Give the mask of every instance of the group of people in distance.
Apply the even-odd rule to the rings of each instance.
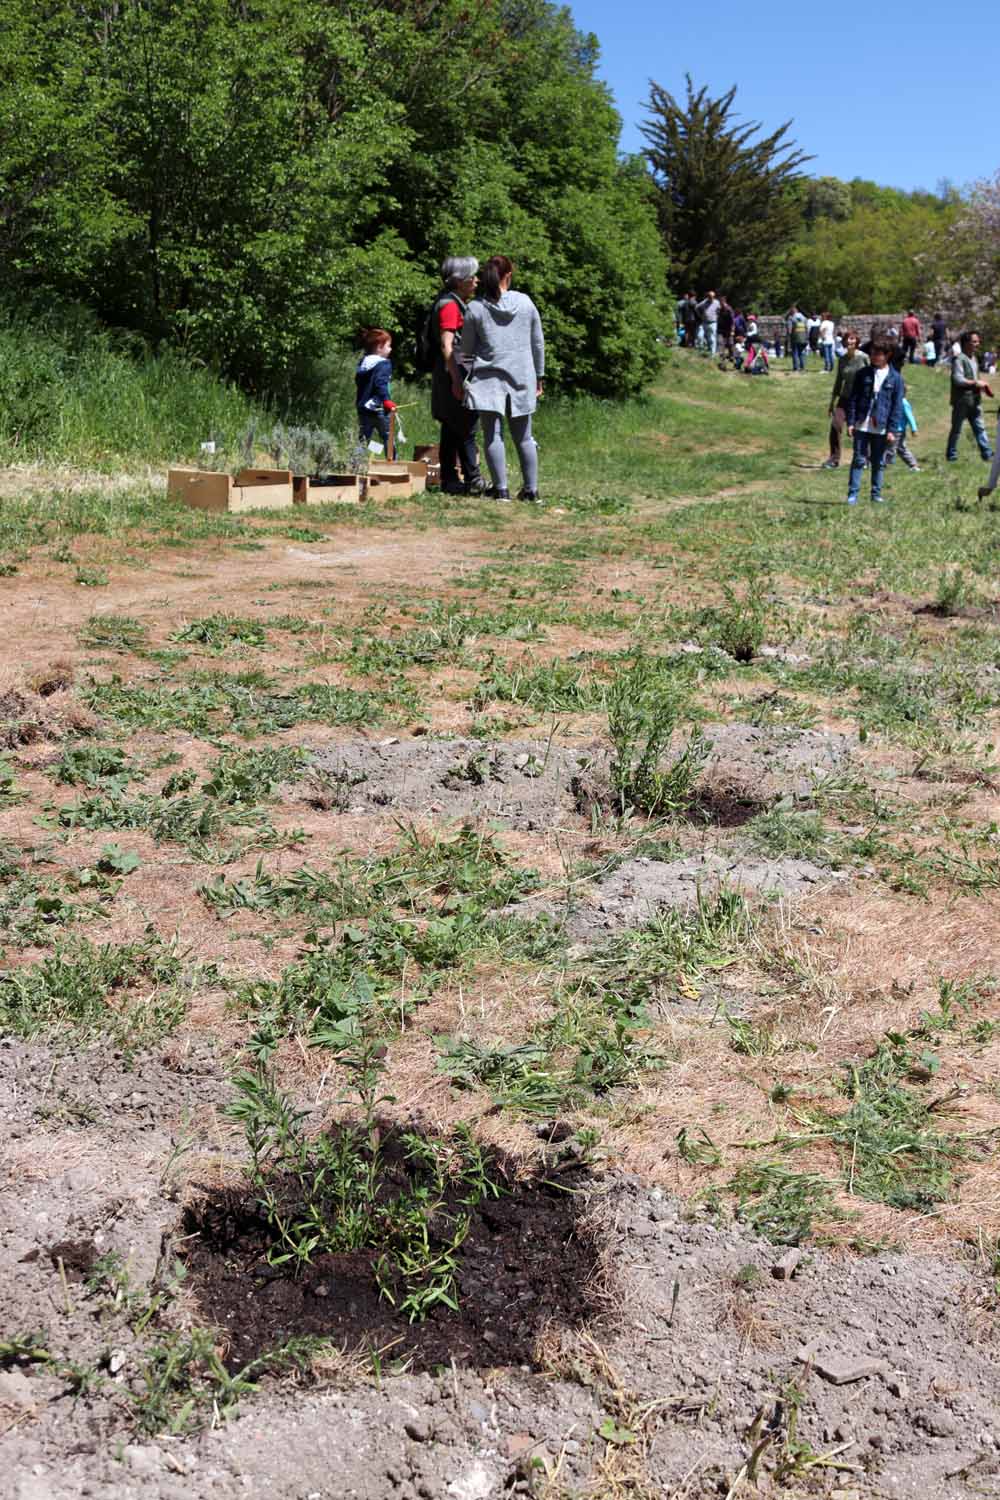
[[[675,319],[678,344],[683,347],[705,349],[711,356],[721,351],[732,355],[738,342],[757,335],[758,330],[757,319],[752,311],[745,312],[731,306],[724,294],[718,295],[711,289],[701,301],[692,290],[677,302]]]
[[[508,421],[521,468],[522,487],[517,498],[530,502],[539,501],[537,447],[532,432],[532,418],[544,381],[544,339],[539,312],[530,297],[511,288],[515,268],[508,256],[494,255],[481,267],[473,257],[448,257],[441,266],[442,289],[428,313],[420,341],[424,366],[431,372],[431,413],[440,426],[439,458],[443,493],[481,495],[500,501],[510,501],[504,440],[504,419]],[[397,408],[391,398],[391,336],[383,329],[367,329],[362,336],[363,352],[356,369],[356,400],[361,438],[367,444],[376,432],[388,452],[391,413]],[[476,438],[477,425],[481,426],[491,485],[488,489],[482,477]]]
[[[854,444],[847,497],[849,505],[856,503],[864,467],[871,466],[871,501],[881,504],[883,470],[897,455],[914,471],[920,468],[907,443],[908,432],[918,430],[902,373],[913,352],[911,335],[900,342],[891,328],[887,333],[875,329],[867,344],[862,345],[855,329],[844,333],[844,352],[838,359],[829,409],[831,419],[829,440],[830,454],[823,467],[840,467],[842,434],[845,427]],[[978,364],[981,339],[978,330],[966,330],[955,343],[950,353],[950,388],[951,420],[945,455],[948,462],[958,462],[958,443],[964,423],[968,422],[983,460],[992,464],[988,482],[978,490],[980,500],[993,492],[1000,480],[1000,419],[995,450],[991,449],[982,414],[982,397],[994,395]]]

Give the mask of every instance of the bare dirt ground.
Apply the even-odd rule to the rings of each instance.
[[[84,910],[66,934],[110,946],[177,939],[184,973],[142,991],[142,1006],[181,994],[176,1020],[134,1051],[126,1035],[24,1022],[35,991],[8,989],[0,1061],[4,1209],[0,1229],[0,1497],[27,1500],[272,1496],[277,1500],[706,1496],[959,1497],[1000,1494],[1000,1392],[994,1332],[1000,1201],[991,1147],[999,1124],[996,886],[933,886],[918,900],[869,847],[887,788],[911,811],[891,826],[898,840],[931,811],[981,822],[995,816],[995,788],[955,762],[934,781],[909,747],[862,741],[843,702],[753,677],[782,653],[806,660],[811,646],[782,640],[738,677],[696,677],[709,749],[693,800],[665,826],[614,817],[606,709],[594,698],[476,697],[480,682],[558,662],[608,675],[674,556],[587,558],[567,585],[510,586],[510,615],[562,605],[534,636],[493,618],[449,651],[420,643],[393,668],[363,655],[372,640],[397,648],[438,606],[494,612],[515,566],[543,568],[559,538],[559,520],[526,515],[505,529],[340,526],[313,544],[263,534],[253,548],[149,549],[140,568],[93,544],[108,583],[91,591],[39,556],[0,582],[0,614],[9,650],[0,713],[18,793],[0,811],[8,880],[36,883],[6,908],[5,980],[46,963],[65,913],[37,905],[59,883]],[[414,1322],[377,1292],[370,1253],[317,1250],[294,1273],[279,1264],[247,1174],[246,1134],[230,1106],[256,1023],[235,1001],[239,986],[281,979],[324,925],[331,938],[375,915],[325,917],[286,894],[265,905],[260,883],[377,859],[456,837],[464,827],[495,841],[512,870],[534,875],[495,912],[564,943],[568,967],[554,980],[547,949],[479,949],[429,979],[431,960],[404,958],[387,1038],[380,1127],[391,1159],[403,1128],[440,1140],[464,1124],[488,1153],[498,1191],[471,1201],[455,1277],[456,1302]],[[224,747],[304,750],[306,762],[272,791],[271,841],[225,830],[183,837],[69,814],[94,788],[57,779],[68,747],[117,745],[156,797],[181,772],[196,790]],[[601,1089],[581,1085],[552,1107],[524,1108],[484,1077],[459,1086],[440,1063],[446,1044],[546,1046],[542,1068],[563,1076],[597,985],[643,984],[642,1022],[624,1011],[626,1070]],[[303,1021],[271,1038],[283,1086],[317,1131],[344,1123],[343,1078]],[[828,1125],[847,1109],[837,1080],[877,1055],[897,1070],[876,1101],[880,1171],[911,1171],[890,1193],[858,1186],[872,1118],[855,1118],[854,1150]],[[217,675],[245,678],[207,721],[125,721],[91,687],[115,680],[154,701]],[[390,709],[356,722],[288,721],[289,693],[305,684],[384,695]],[[934,1196],[921,1177],[913,1136],[883,1134],[919,1105],[926,1161],[960,1163]],[[766,815],[827,819],[809,847],[758,842]],[[185,640],[188,626],[221,615],[261,625],[263,639]],[[137,622],[143,649],[93,643],[93,618]],[[109,842],[136,853],[140,867],[103,887],[95,872]],[[719,893],[738,907],[738,932],[705,927]],[[109,980],[103,1001],[121,1013],[140,980]],[[440,884],[417,920],[451,916],[453,891]],[[927,1021],[942,983],[963,1000]],[[257,715],[254,739],[229,734],[236,714]],[[659,922],[659,947],[648,960],[637,936]],[[659,644],[668,655],[685,644],[667,623]]]

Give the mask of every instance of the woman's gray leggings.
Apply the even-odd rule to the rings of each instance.
[[[483,410],[479,415],[484,438],[486,459],[495,489],[506,490],[508,486],[506,458],[503,434],[503,417],[501,413]],[[517,451],[522,475],[523,485],[526,490],[536,491],[538,486],[538,471],[537,448],[531,429],[531,414],[523,416],[509,416],[510,429]]]

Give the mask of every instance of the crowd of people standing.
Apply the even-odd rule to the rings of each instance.
[[[822,370],[834,376],[829,402],[829,455],[820,467],[834,469],[841,467],[845,432],[852,441],[848,503],[856,504],[864,469],[871,469],[871,501],[881,503],[884,471],[898,457],[911,471],[921,468],[908,442],[918,427],[903,373],[909,365],[924,364],[949,373],[951,419],[945,454],[947,462],[957,462],[960,432],[967,423],[983,460],[992,463],[988,483],[979,490],[980,499],[994,492],[1000,482],[1000,413],[995,444],[991,447],[982,413],[982,395],[993,396],[987,377],[996,367],[996,354],[981,351],[981,334],[972,328],[953,338],[944,313],[936,313],[925,328],[913,308],[895,326],[873,329],[865,342],[857,329],[839,325],[829,311],[809,314],[793,303],[782,319],[768,318],[769,337],[761,331],[756,315],[731,307],[725,296],[712,290],[701,300],[691,291],[676,304],[676,326],[679,345],[719,356],[720,368],[730,363],[750,374],[769,373],[771,361],[788,354],[792,372],[805,372],[810,355],[822,361]]]

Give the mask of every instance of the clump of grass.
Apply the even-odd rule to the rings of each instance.
[[[736,1217],[775,1244],[796,1246],[811,1236],[817,1219],[828,1220],[844,1217],[832,1198],[836,1184],[819,1174],[793,1171],[780,1162],[754,1162],[741,1167],[727,1185],[737,1196]]]
[[[81,645],[119,651],[139,651],[147,644],[148,632],[147,627],[134,617],[126,615],[104,614],[90,616],[80,631],[79,640]]]
[[[567,660],[556,660],[540,665],[511,665],[497,660],[475,689],[471,704],[474,711],[493,701],[513,702],[544,712],[582,712],[599,705],[604,697],[604,685],[583,667]]]
[[[767,854],[815,860],[826,856],[827,833],[821,817],[815,812],[795,811],[779,805],[757,815],[744,826],[743,833],[756,848]]]
[[[175,948],[152,936],[140,943],[95,945],[83,939],[57,946],[52,953],[30,965],[0,974],[0,1026],[6,1033],[27,1037],[43,1034],[81,1039],[105,1034],[131,1053],[173,1030],[183,1017],[184,1003],[173,987],[181,974],[181,962]]]
[[[193,620],[172,634],[171,639],[178,642],[201,645],[216,653],[234,645],[245,647],[261,647],[266,644],[267,634],[264,624],[255,619],[220,613]]]
[[[708,743],[696,729],[690,733],[687,742],[666,771],[659,766],[676,728],[689,719],[689,694],[675,679],[663,676],[648,658],[638,657],[632,665],[616,674],[607,693],[608,726],[613,749],[611,776],[613,794],[622,813],[633,807],[652,815],[683,804],[689,797],[709,751]]]
[[[126,683],[116,676],[106,682],[91,681],[84,693],[85,702],[97,712],[130,728],[180,729],[207,738],[224,730],[247,736],[274,732],[304,722],[356,725],[377,722],[392,698],[333,684],[310,682],[287,687],[257,671],[232,675],[212,673],[190,677],[174,686],[156,682]]]

